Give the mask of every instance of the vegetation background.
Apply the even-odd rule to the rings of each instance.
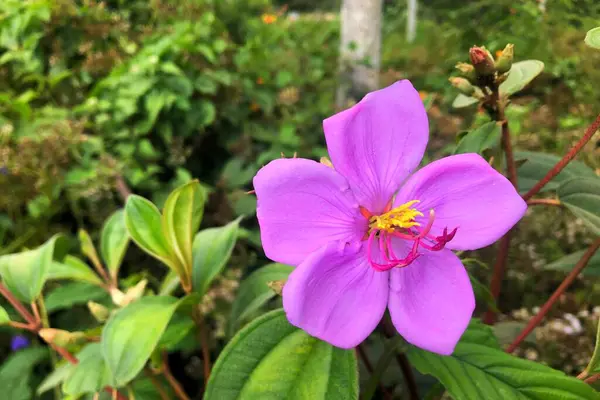
[[[217,355],[225,342],[227,319],[240,278],[269,262],[262,253],[255,213],[255,198],[245,193],[252,189],[250,180],[260,167],[281,154],[315,158],[326,155],[320,122],[334,112],[339,60],[339,1],[326,0],[195,0],[176,2],[164,0],[1,0],[0,5],[0,255],[38,246],[54,233],[74,234],[83,227],[96,240],[104,220],[122,205],[128,190],[152,200],[159,208],[173,189],[196,177],[210,193],[201,227],[221,226],[243,215],[242,232],[223,276],[216,281],[203,305],[206,320],[217,332],[210,349]],[[584,50],[583,36],[600,21],[600,2],[593,0],[479,0],[460,3],[448,0],[420,0],[416,39],[410,43],[406,40],[406,2],[387,0],[384,7],[381,87],[402,78],[411,79],[427,103],[431,127],[430,160],[452,152],[461,133],[488,120],[484,113],[450,107],[457,92],[447,83],[457,61],[468,61],[468,48],[477,43],[495,51],[514,42],[516,59],[538,59],[546,64],[545,72],[515,98],[507,113],[518,150],[561,154],[571,146],[600,107],[600,53]],[[498,307],[504,315],[496,330],[508,343],[566,274],[552,262],[586,247],[593,239],[581,222],[550,207],[529,212],[510,253],[508,278]],[[600,316],[600,258],[595,260],[525,345],[519,354],[573,374],[585,367],[594,345],[595,324]],[[85,306],[88,301],[105,301],[106,294],[81,285],[53,283],[47,287],[50,316],[64,329],[82,330],[94,324]],[[131,288],[143,279],[157,285],[166,273],[160,263],[133,247],[127,253],[123,269]],[[182,347],[170,360],[175,374],[186,387],[193,387],[202,370],[195,349]],[[600,142],[591,141],[578,158],[600,174]],[[0,359],[10,358],[15,330],[0,327]],[[49,361],[23,371],[34,388],[51,368]],[[494,251],[481,252],[482,259],[493,262]],[[9,376],[0,366],[0,388]]]

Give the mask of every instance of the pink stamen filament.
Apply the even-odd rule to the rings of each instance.
[[[388,271],[393,268],[402,268],[408,266],[413,262],[421,255],[418,251],[420,246],[430,251],[439,251],[443,249],[447,243],[453,239],[456,233],[457,227],[449,233],[445,227],[441,236],[435,236],[430,234],[435,218],[434,210],[430,210],[428,221],[426,226],[422,229],[415,227],[407,229],[400,228],[391,232],[387,230],[372,229],[368,236],[367,243],[367,257],[372,268],[380,272]],[[413,243],[410,251],[405,258],[399,259],[394,252],[391,239],[393,237],[414,242]],[[372,246],[375,239],[379,240],[378,246],[382,258],[385,264],[381,264],[374,261],[372,255]]]

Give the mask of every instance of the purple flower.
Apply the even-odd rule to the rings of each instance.
[[[289,321],[312,335],[339,347],[350,348],[359,344],[377,327],[387,307],[397,331],[409,342],[424,349],[441,354],[451,354],[468,324],[475,306],[474,296],[468,275],[459,259],[451,250],[473,250],[490,245],[508,231],[525,213],[526,205],[509,181],[477,154],[464,154],[447,157],[430,164],[411,175],[422,159],[428,139],[428,122],[425,110],[417,92],[408,80],[369,94],[355,106],[324,120],[324,130],[332,167],[306,159],[280,159],[273,161],[259,171],[253,181],[258,201],[257,213],[265,253],[271,260],[297,266],[283,288],[283,305]]]
[[[12,337],[11,342],[11,350],[14,352],[18,351],[29,346],[30,344],[29,340],[24,336],[22,335],[17,335]]]

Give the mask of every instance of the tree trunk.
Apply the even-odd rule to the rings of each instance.
[[[358,100],[368,92],[378,89],[378,79],[380,66],[381,48],[382,0],[343,0],[341,11],[341,37],[340,60],[341,79],[337,94],[337,107],[346,108],[350,102]]]

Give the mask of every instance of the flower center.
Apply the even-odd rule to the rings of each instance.
[[[453,229],[449,234],[445,227],[441,236],[435,236],[430,233],[435,217],[434,209],[430,210],[427,224],[423,228],[416,218],[424,215],[414,207],[420,200],[412,200],[392,209],[390,201],[383,214],[374,215],[364,207],[360,206],[360,213],[369,220],[368,230],[365,236],[367,243],[367,257],[372,267],[378,271],[386,271],[395,268],[400,268],[408,266],[420,256],[419,249],[421,247],[431,251],[438,251],[443,249],[447,243],[454,238],[457,228]],[[393,249],[391,238],[397,238],[411,243],[411,251],[403,258],[398,258]],[[378,245],[379,253],[378,262],[373,260],[373,245]]]

